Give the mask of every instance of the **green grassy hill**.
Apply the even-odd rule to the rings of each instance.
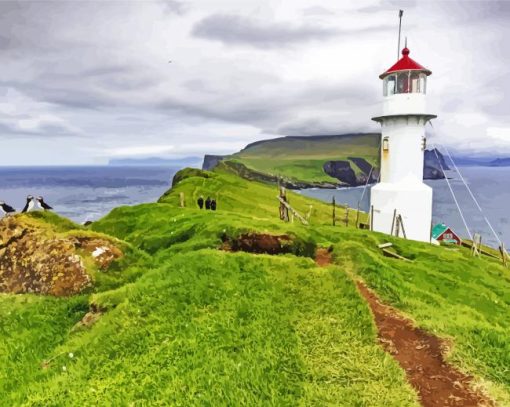
[[[344,226],[330,226],[331,206],[290,192],[290,203],[305,214],[312,204],[311,226],[279,221],[275,187],[241,179],[222,166],[212,173],[188,169],[179,174],[176,185],[156,203],[118,208],[91,226],[93,231],[119,238],[141,255],[124,259],[119,271],[128,273],[125,282],[117,279],[114,286],[100,285],[91,292],[69,298],[0,294],[0,404],[35,406],[58,405],[179,405],[183,406],[262,405],[419,406],[417,396],[399,365],[377,342],[377,333],[369,307],[356,289],[355,280],[364,280],[380,297],[412,319],[417,325],[450,341],[449,361],[475,377],[475,381],[502,405],[510,405],[510,271],[491,258],[472,258],[467,249],[430,246]],[[286,235],[291,240],[288,254],[262,255],[221,250],[225,242],[250,232]],[[332,248],[333,265],[318,268],[312,258],[316,247]],[[398,253],[413,261],[405,262],[383,256],[376,244],[391,241]],[[199,195],[215,197],[219,202],[217,212],[199,210],[194,203]],[[96,324],[79,324],[87,312],[96,315]],[[188,206],[179,208],[179,194],[183,192]],[[57,222],[51,218],[39,221]]]
[[[242,164],[248,168],[266,174],[282,177],[290,181],[314,184],[321,183],[337,185],[343,184],[340,180],[329,175],[323,169],[324,164],[329,161],[347,161],[356,175],[366,174],[351,157],[361,158],[377,168],[379,157],[379,144],[380,134],[353,134],[351,135],[303,137],[286,137],[269,140],[265,140],[251,144],[227,160]]]

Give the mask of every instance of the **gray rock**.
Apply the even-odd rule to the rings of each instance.
[[[208,155],[208,154],[204,156],[204,158],[202,166],[202,170],[207,170],[209,171],[215,168],[219,163],[220,162],[228,156],[220,155]]]

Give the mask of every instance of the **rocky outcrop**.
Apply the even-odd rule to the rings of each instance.
[[[376,182],[378,178],[378,169],[372,170],[372,165],[363,158],[353,157],[349,157],[350,162],[346,160],[330,161],[326,162],[323,167],[325,173],[334,178],[338,179],[347,186],[354,186],[365,185],[367,182],[372,183]],[[357,174],[351,166],[352,161],[362,172]],[[370,175],[370,181],[368,179]]]
[[[435,149],[425,150],[424,155],[424,179],[444,179],[445,177],[442,169],[446,170],[450,169],[446,163],[444,157],[439,150]]]
[[[429,166],[424,166],[424,172],[423,179],[426,180],[444,179],[445,177],[441,169],[436,168]]]
[[[327,161],[323,166],[324,172],[330,176],[339,179],[341,182],[350,186],[358,185],[357,181],[355,171],[351,168],[349,161],[344,161],[340,160],[338,161]]]
[[[207,170],[209,171],[213,169],[223,160],[229,156],[221,155],[205,155],[204,158],[203,162],[202,167],[203,170]]]
[[[67,296],[79,293],[92,286],[93,281],[86,265],[95,263],[96,267],[101,270],[106,270],[112,262],[122,256],[122,251],[109,240],[101,237],[82,235],[79,231],[77,235],[56,233],[50,227],[42,226],[29,217],[22,215],[5,217],[0,220],[0,292],[17,293],[34,293],[58,296]]]
[[[356,157],[348,157],[348,159],[352,161],[363,173],[358,175],[358,182],[361,182],[361,184],[367,184],[367,179],[369,184],[374,183],[378,181],[380,172],[379,168],[373,167],[369,162],[362,158]],[[370,177],[370,180],[367,178]]]

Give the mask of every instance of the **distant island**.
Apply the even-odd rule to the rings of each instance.
[[[453,157],[456,164],[460,166],[472,166],[493,167],[506,167],[510,166],[510,157],[505,158],[483,157],[466,157],[461,156],[457,157]]]
[[[131,158],[111,159],[108,164],[110,166],[157,166],[180,167],[178,168],[187,167],[195,167],[200,168],[202,161],[202,157],[192,156],[191,157],[177,158],[163,158],[159,157],[139,158]]]
[[[377,182],[379,175],[379,155],[380,133],[353,133],[340,135],[291,136],[259,141],[250,144],[237,153],[227,156],[205,155],[202,170],[212,170],[221,162],[243,178],[267,182],[281,182],[290,189],[353,187]],[[424,167],[424,179],[444,179],[443,169],[448,170],[448,165],[439,151],[427,150],[425,154]]]

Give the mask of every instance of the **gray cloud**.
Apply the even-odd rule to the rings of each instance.
[[[190,6],[186,3],[181,1],[173,0],[161,0],[161,3],[163,7],[164,12],[167,13],[172,14],[183,15],[188,11],[189,7]]]
[[[394,30],[393,26],[384,24],[365,27],[354,27],[350,29],[329,28],[310,24],[304,25],[297,25],[286,22],[275,22],[269,23],[264,21],[237,15],[216,14],[205,18],[196,23],[192,30],[192,35],[198,38],[217,41],[227,45],[245,45],[260,49],[271,49],[296,45],[301,45],[306,42],[332,39],[336,37],[380,33],[385,31]],[[304,14],[310,16],[318,16],[319,10],[316,6],[310,15],[310,10]],[[328,15],[328,11],[321,8],[323,15]]]
[[[378,4],[373,4],[368,6],[360,7],[357,12],[368,13],[374,13],[384,11],[390,11],[395,13],[395,15],[397,14],[399,9],[404,9],[404,11],[412,9],[416,7],[417,3],[415,0],[380,0]],[[431,3],[433,0],[428,2]]]
[[[34,129],[21,129],[15,126],[6,123],[2,123],[0,119],[0,138],[25,137],[33,137],[38,138],[42,136],[46,138],[57,138],[64,137],[77,136],[77,133],[64,126],[57,124],[43,124]]]
[[[247,94],[240,92],[234,92],[230,95],[226,95],[222,103],[209,103],[205,101],[195,101],[187,102],[174,98],[168,98],[158,105],[161,110],[180,114],[229,122],[260,125],[267,132],[274,132],[281,134],[283,129],[292,127],[292,125],[280,127],[276,124],[297,120],[294,113],[300,109],[305,110],[310,107],[314,107],[314,112],[306,113],[306,116],[317,116],[316,109],[322,109],[325,113],[329,113],[346,109],[358,109],[373,105],[378,95],[369,87],[359,87],[349,86],[339,83],[332,83],[316,82],[297,85],[292,89],[288,85],[274,81],[274,91],[262,95],[255,91]],[[319,119],[308,117],[306,126],[298,125],[303,129],[307,129],[305,135],[322,133],[324,126],[318,123]],[[202,82],[198,82],[198,85],[193,82],[193,86],[204,86]],[[340,131],[337,121],[335,123],[336,132]],[[312,127],[315,122],[317,124],[316,128]],[[296,135],[295,128],[292,134]],[[185,85],[189,87],[189,82]]]
[[[335,12],[334,11],[324,7],[320,6],[313,6],[303,9],[303,15],[308,16],[325,16],[335,14]]]
[[[295,119],[292,123],[286,124],[277,128],[276,131],[279,134],[283,134],[291,136],[305,136],[328,135],[351,134],[357,134],[361,132],[369,132],[373,130],[373,128],[367,124],[365,125],[361,125],[352,123],[350,124],[343,121],[334,122],[330,121],[329,122],[318,118],[308,118],[306,119]]]
[[[428,82],[430,107],[439,117],[434,125],[444,142],[466,150],[481,148],[509,151],[498,129],[510,128],[508,113],[510,89],[506,61],[510,60],[509,27],[505,24],[510,8],[510,2],[381,2],[368,8],[361,5],[316,0],[313,7],[304,8],[285,1],[276,6],[268,0],[231,3],[220,0],[199,2],[163,1],[92,2],[48,1],[0,2],[0,48],[3,54],[0,69],[0,134],[6,140],[0,151],[0,162],[13,164],[30,149],[34,151],[33,162],[67,160],[74,163],[92,162],[95,157],[119,147],[192,144],[194,150],[206,153],[211,141],[223,140],[222,151],[236,150],[237,144],[278,135],[334,134],[378,129],[369,119],[377,114],[382,97],[378,74],[393,63],[398,9],[405,8],[404,35],[409,35],[413,57],[435,72]],[[485,133],[494,126],[491,144]]]
[[[289,23],[269,23],[242,16],[236,15],[216,14],[205,18],[197,23],[193,28],[192,33],[195,37],[220,41],[225,44],[242,44],[260,48],[285,46],[306,41],[325,39],[331,38],[337,34],[337,31],[333,29],[308,26],[299,26]]]

